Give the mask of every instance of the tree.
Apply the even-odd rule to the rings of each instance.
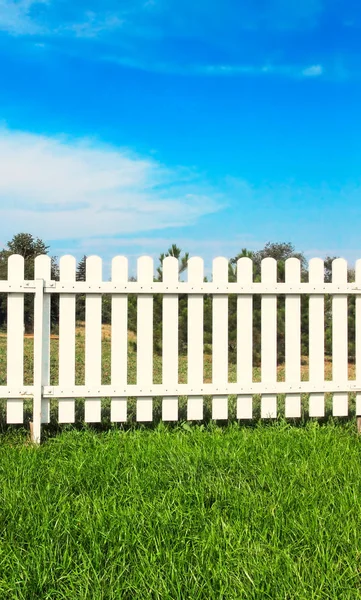
[[[86,281],[86,263],[87,257],[88,256],[84,255],[79,262],[76,271],[76,281]]]
[[[296,250],[292,243],[288,242],[268,242],[262,249],[255,251],[251,251],[245,248],[230,261],[229,277],[231,281],[236,281],[237,277],[236,270],[238,258],[249,257],[253,262],[253,278],[254,282],[261,282],[261,266],[262,260],[268,257],[274,258],[277,262],[277,278],[279,282],[285,282],[285,263],[287,259],[294,257],[299,259],[301,263],[301,276],[302,280],[306,280],[307,276],[307,261],[303,253]],[[253,360],[255,365],[259,365],[261,358],[261,299],[259,295],[255,295],[253,302]],[[277,307],[277,352],[279,362],[283,362],[285,355],[285,296],[279,296]],[[236,300],[235,296],[230,296],[229,303],[229,346],[231,359],[235,361],[236,355],[236,323],[237,319]],[[304,305],[302,316],[301,329],[303,333],[303,351],[306,352],[308,337],[308,305]]]
[[[30,233],[19,233],[14,236],[0,253],[0,279],[7,279],[7,265],[9,256],[13,254],[18,254],[24,257],[24,271],[26,280],[30,280],[34,279],[34,260],[38,255],[48,254],[50,248],[39,238],[34,238]],[[24,322],[26,332],[33,332],[34,310],[34,298],[33,294],[25,294],[24,305]],[[52,305],[51,320],[52,324],[56,323],[58,315],[58,298],[52,294]],[[6,321],[6,297],[0,298],[0,325],[4,325]],[[52,256],[51,271],[51,275],[52,279],[58,279],[59,272],[56,258]]]
[[[182,253],[182,251],[176,244],[172,244],[169,248],[166,253],[160,254],[155,281],[163,281],[163,262],[165,258],[171,256],[175,258],[179,261],[179,276],[187,269],[189,258],[189,252]],[[153,324],[154,338],[154,351],[161,354],[162,348],[162,315],[163,295],[154,295],[154,320]],[[179,336],[179,350],[182,354],[185,350],[187,345],[187,299],[185,295],[179,295],[179,324],[178,328]]]
[[[189,253],[187,252],[182,255],[182,251],[176,244],[172,244],[172,245],[165,254],[163,252],[159,257],[159,265],[157,268],[157,277],[154,279],[157,281],[162,281],[163,275],[163,271],[162,264],[165,257],[171,256],[176,258],[179,262],[179,274],[181,274],[187,269],[189,257]]]
[[[77,295],[76,300],[76,320],[81,322],[85,322],[85,295]],[[76,273],[76,281],[86,281],[86,262],[88,256],[84,255],[79,262],[77,266]]]

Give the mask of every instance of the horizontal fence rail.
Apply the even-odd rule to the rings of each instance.
[[[54,281],[41,281],[41,286],[45,294],[133,294],[142,295],[146,294],[179,295],[183,294],[212,295],[223,295],[227,294],[244,295],[254,294],[275,295],[296,295],[300,294],[315,295],[325,294],[336,295],[361,295],[361,288],[350,283],[346,283],[342,286],[331,283],[327,283],[320,285],[313,285],[309,283],[302,283],[295,285],[284,283],[275,283],[271,286],[261,283],[254,283],[246,286],[235,283],[229,283],[220,285],[212,282],[204,282],[194,285],[184,282],[169,284],[161,282],[155,282],[146,286],[140,284],[136,282],[131,282],[122,285],[105,282],[90,284],[85,282],[61,283]],[[29,281],[22,283],[11,284],[0,280],[0,293],[35,293],[40,280]]]
[[[332,394],[332,415],[346,417],[349,413],[349,394],[355,395],[355,415],[361,415],[361,262],[357,260],[353,283],[349,283],[347,263],[342,259],[333,260],[331,281],[324,281],[324,262],[320,259],[311,259],[306,282],[299,259],[291,258],[284,262],[283,282],[278,281],[276,260],[266,257],[260,265],[259,280],[253,281],[254,264],[246,257],[238,259],[233,281],[229,281],[229,261],[221,256],[213,261],[212,281],[205,281],[203,260],[197,257],[188,260],[187,281],[179,281],[179,262],[172,256],[163,260],[163,281],[155,281],[153,260],[149,257],[138,258],[137,281],[129,281],[127,258],[120,256],[113,258],[111,281],[102,281],[102,260],[94,255],[86,260],[86,281],[76,281],[76,262],[73,256],[65,256],[60,259],[60,281],[51,279],[51,258],[43,255],[35,259],[34,279],[24,279],[24,258],[13,254],[8,261],[8,279],[0,282],[0,294],[7,294],[6,323],[6,373],[1,373],[0,397],[6,400],[6,420],[8,424],[24,423],[24,401],[32,401],[33,439],[40,442],[42,423],[49,423],[51,410],[57,405],[59,423],[75,423],[75,402],[78,397],[84,399],[84,421],[91,423],[100,422],[102,417],[102,398],[110,398],[110,420],[117,423],[127,422],[129,399],[135,398],[137,422],[153,421],[154,398],[161,398],[163,421],[178,421],[180,398],[186,398],[188,420],[204,419],[204,397],[210,397],[213,420],[229,419],[229,397],[235,398],[237,419],[253,419],[254,397],[260,398],[260,417],[277,418],[280,396],[284,397],[285,418],[300,418],[307,394],[309,416],[321,418],[325,415],[325,394]],[[32,385],[24,384],[24,310],[29,310],[26,298],[33,297],[34,336]],[[102,296],[110,296],[110,343],[111,347],[110,384],[102,383]],[[137,379],[135,385],[128,382],[128,334],[129,300],[136,296],[136,361]],[[85,304],[84,371],[84,384],[75,384],[78,365],[76,307],[80,297]],[[182,318],[187,320],[187,383],[179,382],[179,353],[180,301],[186,297]],[[52,311],[57,300],[58,354],[58,381],[55,386],[50,376]],[[212,332],[212,381],[204,382],[205,322]],[[301,366],[302,332],[306,326],[308,334],[309,377],[302,381]],[[154,335],[159,324],[161,364],[161,383],[154,383]],[[325,364],[326,320],[329,324],[332,352],[332,380],[325,380]],[[354,328],[355,379],[349,379],[349,324]],[[279,381],[277,352],[281,325],[284,345],[284,381]],[[229,349],[231,341],[235,349],[235,381],[229,381]],[[260,347],[260,381],[254,381],[254,351],[256,342]],[[307,304],[307,323],[302,311]],[[230,321],[231,301],[234,319]],[[161,312],[155,312],[161,301]]]

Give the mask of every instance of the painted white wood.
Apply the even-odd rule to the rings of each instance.
[[[163,384],[175,388],[178,382],[178,295],[171,295],[163,296],[163,317],[162,340],[162,378]],[[177,258],[169,256],[165,258],[163,262],[163,283],[168,284],[177,283],[179,278],[179,264]],[[162,421],[178,421],[178,396],[171,396],[162,399]]]
[[[356,319],[355,328],[355,355],[356,377],[356,386],[361,390],[361,294],[356,296],[355,303],[355,321]],[[356,261],[355,268],[355,282],[357,286],[361,289],[361,259]],[[356,392],[356,416],[361,416],[361,392]]]
[[[253,296],[250,294],[246,295],[237,295],[237,383],[251,383],[253,380]],[[237,262],[237,281],[239,284],[248,285],[252,283],[253,279],[253,263],[251,259],[247,257],[242,257]],[[237,419],[252,419],[253,413],[252,395],[237,395]]]
[[[118,397],[120,391],[122,396],[132,397],[161,396],[167,397],[175,395],[180,396],[201,396],[208,395],[212,396],[233,395],[271,394],[276,395],[294,394],[299,393],[304,394],[311,393],[335,393],[335,384],[329,380],[312,384],[306,380],[295,384],[276,381],[272,383],[252,382],[248,384],[229,383],[221,388],[213,383],[201,383],[197,385],[181,384],[171,388],[162,384],[140,385],[128,385],[121,389],[110,385],[92,386],[75,386],[71,388],[61,388],[57,386],[44,386],[44,397],[100,397]],[[1,397],[18,397],[19,393],[28,396],[32,393],[32,386],[12,389],[0,387]],[[352,379],[337,383],[337,391],[351,393],[357,391],[356,383]]]
[[[92,295],[86,295],[85,318],[85,384],[91,386],[97,386],[101,385],[101,375],[102,353],[101,341],[102,327],[102,298],[101,294],[94,294]],[[91,256],[86,259],[86,281],[95,284],[102,281],[102,261],[100,257],[96,256]],[[85,399],[85,422],[101,422],[101,400],[97,398]]]
[[[285,302],[285,378],[286,382],[299,382],[301,379],[301,299],[300,295],[286,295]],[[301,264],[299,259],[293,257],[285,261],[285,279],[287,283],[294,284],[300,283],[301,273]],[[301,417],[301,394],[287,394],[285,400],[285,418],[297,418]]]
[[[75,351],[76,329],[76,294],[61,294],[59,301],[59,386],[69,387],[75,385]],[[60,278],[60,282],[75,282],[76,276],[76,260],[73,256],[65,255],[59,260]],[[61,398],[58,403],[58,419],[59,423],[74,423],[75,419],[75,402],[74,398]]]
[[[213,383],[221,387],[228,383],[228,295],[217,295],[213,296],[212,325],[212,379]],[[223,257],[218,257],[213,260],[213,282],[217,284],[223,284],[228,282],[228,260]],[[227,420],[228,416],[228,395],[213,397],[212,402],[212,419],[217,420]]]
[[[324,298],[322,294],[318,295],[310,296],[309,303],[309,379],[311,383],[324,381]],[[309,282],[313,284],[322,284],[324,281],[324,263],[322,259],[316,258],[310,260],[309,265]],[[323,417],[325,413],[324,394],[318,393],[312,393],[309,397],[309,417]]]
[[[115,284],[109,281],[97,285],[81,282],[74,284],[47,281],[45,285],[45,293],[68,293],[95,294],[99,293],[110,294],[162,294],[166,295],[175,294],[206,294],[217,295],[232,294],[247,295],[252,294],[275,295],[287,294],[292,295],[302,294],[317,295],[323,294],[342,295],[346,293],[350,295],[358,295],[360,291],[352,282],[341,287],[331,283],[316,284],[304,283],[296,284],[276,283],[271,286],[258,282],[247,285],[241,285],[231,282],[218,285],[212,282],[203,282],[192,285],[187,282],[179,282],[168,286],[162,282],[153,282],[144,286],[132,281],[121,284]],[[34,288],[34,281],[24,282],[11,285],[6,281],[0,281],[0,292],[16,292],[20,293]]]
[[[8,387],[15,387],[23,385],[24,375],[24,293],[12,293],[8,294],[7,317],[7,383]],[[19,255],[11,255],[8,260],[8,281],[12,283],[20,282],[24,280],[24,258]],[[7,410],[6,419],[8,424],[16,424],[23,423],[23,400],[19,398],[7,399]]]
[[[203,351],[204,329],[204,309],[203,296],[190,294],[188,295],[188,384],[193,385],[198,385],[203,383],[203,374],[204,362]],[[204,277],[204,266],[203,259],[199,257],[191,257],[188,263],[188,282],[191,284],[198,284],[202,282]],[[193,396],[188,398],[187,405],[187,420],[203,420],[203,396]]]
[[[50,417],[49,402],[49,398],[43,398],[43,387],[50,384],[50,298],[45,297],[44,290],[44,280],[50,276],[51,264],[50,257],[44,256],[38,256],[35,261],[35,287],[34,310],[34,371],[33,402],[33,416],[32,441],[36,443],[40,443],[41,433],[41,422],[48,422]]]
[[[51,327],[50,323],[51,315],[51,295],[46,295],[42,292],[44,297],[43,300],[43,329],[42,352],[42,373],[41,382],[42,386],[50,385],[50,332]],[[46,255],[42,255],[35,258],[35,279],[47,280],[51,278],[51,258]],[[50,423],[50,400],[42,398],[41,403],[41,423]]]
[[[137,305],[137,383],[140,385],[151,385],[153,381],[153,295],[150,294],[138,296]],[[143,286],[149,285],[153,281],[154,273],[153,259],[148,256],[143,256],[138,259],[137,268],[137,278],[139,283]],[[136,407],[136,421],[147,422],[153,420],[153,401],[152,397],[137,398]]]
[[[277,295],[269,295],[261,297],[261,381],[264,383],[271,383],[277,381]],[[271,287],[277,280],[277,263],[275,259],[268,257],[261,261],[261,274],[262,282]],[[261,397],[261,418],[277,418],[277,395],[273,394],[263,394]]]
[[[123,386],[127,384],[128,346],[128,297],[124,294],[112,296],[111,328],[111,381],[113,386]],[[112,282],[117,283],[126,283],[128,280],[128,261],[126,257],[122,256],[115,256],[112,261]],[[127,419],[127,397],[119,397],[111,399],[111,422],[125,422]]]
[[[339,381],[348,380],[348,302],[347,295],[332,296],[332,370],[333,380],[336,385]],[[338,258],[332,262],[332,283],[341,284],[347,284],[347,261],[341,258]],[[333,393],[333,416],[348,416],[348,393]]]

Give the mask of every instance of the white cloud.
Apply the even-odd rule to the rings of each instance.
[[[179,64],[137,59],[124,56],[111,55],[109,56],[104,56],[103,60],[109,61],[127,67],[151,72],[181,75],[210,76],[226,77],[249,76],[277,76],[291,78],[298,78],[319,76],[323,74],[323,68],[320,64],[305,68],[299,65],[275,64],[266,63],[257,65],[247,64]]]
[[[307,77],[315,77],[319,76],[323,74],[323,69],[322,65],[317,64],[319,65],[313,65],[306,68],[302,71],[302,74]]]
[[[92,11],[88,11],[85,15],[82,21],[64,27],[60,27],[57,31],[63,34],[68,32],[75,34],[76,37],[81,38],[94,38],[104,32],[108,33],[120,28],[124,24],[124,19],[122,19],[117,15],[109,13],[100,16],[96,13]]]
[[[200,0],[196,3],[187,0],[182,3],[172,0],[158,2],[154,0],[124,0],[120,3],[109,0],[98,1],[92,0],[73,2],[68,0],[30,0],[0,0],[0,28],[16,35],[71,31],[77,35],[93,36],[101,31],[112,30],[125,19],[129,36],[136,38],[162,39],[165,34],[172,36],[202,37],[207,30],[217,37],[226,31],[232,36],[237,35],[241,29],[255,30],[277,30],[307,28],[314,26],[324,9],[324,2],[320,0],[302,0],[302,2],[289,2],[289,0],[269,0],[261,11],[256,4],[244,3],[237,8],[236,19],[232,4],[226,1],[224,9],[220,11],[217,5],[210,9],[210,4],[204,0]],[[44,22],[39,11],[39,5],[49,3],[51,9]]]
[[[196,173],[184,168],[170,169],[151,158],[143,158],[124,150],[115,149],[89,140],[69,140],[65,138],[55,138],[0,129],[0,240],[24,229],[46,239],[76,239],[95,236],[113,236],[193,224],[203,215],[218,211],[224,203],[221,193],[212,187]]]
[[[48,3],[48,0],[20,0],[16,1],[12,0],[0,0],[0,31],[5,31],[13,35],[30,35],[37,34],[42,32],[42,28],[38,20],[33,18],[32,12],[35,7],[40,8]]]

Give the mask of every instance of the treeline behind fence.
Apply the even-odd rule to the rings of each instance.
[[[257,253],[244,250],[240,255],[229,261],[228,274],[228,282],[237,282],[237,260],[242,256],[247,256],[253,260],[253,282],[261,282],[261,268],[262,260],[275,253],[275,249],[288,247],[288,257],[277,260],[277,282],[285,282],[285,266],[287,258],[294,256],[300,260],[301,282],[309,282],[308,264],[302,254],[289,251],[294,248],[289,244],[269,244],[264,250]],[[259,367],[261,358],[261,295],[254,295],[252,308],[253,348],[253,365]],[[228,304],[228,337],[229,361],[235,363],[237,351],[237,296],[230,294]],[[188,296],[180,294],[178,304],[178,328],[179,354],[186,355],[188,345]],[[277,358],[279,365],[285,361],[285,295],[277,295]],[[155,354],[162,354],[162,318],[163,296],[155,293],[153,303],[153,345]],[[301,355],[306,358],[309,353],[309,297],[304,293],[301,297]],[[212,353],[212,295],[204,294],[204,353]],[[348,296],[348,354],[349,362],[355,362],[355,296]],[[324,295],[325,355],[332,356],[332,295]],[[24,324],[26,333],[33,333],[34,321],[34,294],[26,294],[24,300]],[[128,294],[128,330],[137,334],[137,295]],[[51,311],[51,329],[53,334],[58,334],[59,318],[59,294],[52,294]],[[111,295],[102,294],[102,323],[111,325]],[[0,329],[6,330],[7,312],[7,294],[0,294]],[[76,304],[76,321],[85,322],[85,295],[77,295]],[[25,258],[25,279],[30,280],[34,279],[34,257]],[[76,281],[86,281],[86,255],[77,265]],[[324,283],[332,282],[332,258],[324,260]],[[169,252],[161,257],[154,278],[155,283],[163,280],[162,264],[163,258],[173,255]],[[59,268],[56,260],[52,258],[51,269],[52,280],[59,281]],[[7,279],[7,262],[9,254],[0,266],[0,279]],[[179,261],[182,280],[187,280],[186,266],[188,262]],[[348,268],[348,281],[353,282],[355,278],[354,269]],[[129,281],[136,281],[136,277],[131,277]],[[132,343],[136,346],[136,337]]]

